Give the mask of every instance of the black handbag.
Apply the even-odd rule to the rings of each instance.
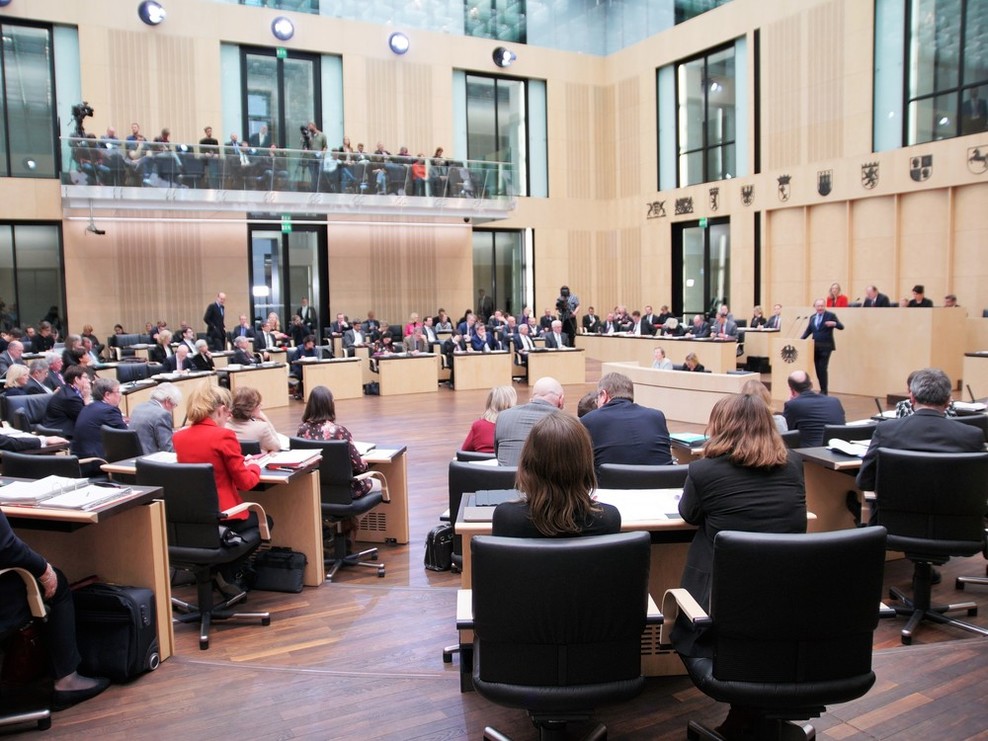
[[[254,558],[253,567],[253,581],[252,588],[256,590],[298,593],[302,591],[304,571],[307,564],[307,559],[305,554],[293,551],[286,547],[274,547],[258,553]]]

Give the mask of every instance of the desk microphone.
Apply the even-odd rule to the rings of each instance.
[[[789,329],[786,333],[786,337],[791,339],[793,335],[793,331],[797,326],[799,321],[806,318],[802,316],[797,316],[793,321]]]
[[[966,384],[966,388],[968,392],[971,402],[972,403],[976,403],[977,401],[969,384]]]

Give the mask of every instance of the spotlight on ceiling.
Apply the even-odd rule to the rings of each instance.
[[[141,20],[146,24],[152,26],[158,25],[164,21],[166,17],[166,12],[162,5],[154,0],[143,0],[138,7],[138,13]]]
[[[288,18],[284,16],[279,16],[274,19],[271,25],[271,29],[274,36],[281,41],[288,41],[294,36],[295,30],[294,23]]]
[[[390,50],[397,55],[403,55],[409,50],[410,42],[408,36],[401,32],[394,32],[389,36],[388,43]]]
[[[493,53],[493,61],[498,67],[505,68],[509,67],[518,57],[515,53],[504,47],[497,47]]]

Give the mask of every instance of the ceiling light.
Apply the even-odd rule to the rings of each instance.
[[[389,36],[388,43],[389,47],[394,54],[398,55],[402,55],[406,53],[410,46],[410,40],[403,32],[394,32]]]
[[[282,41],[287,41],[291,39],[295,32],[295,28],[293,22],[288,18],[284,16],[279,16],[272,21],[271,28],[272,32],[275,37]]]
[[[505,68],[509,67],[518,57],[515,53],[504,47],[497,47],[493,53],[493,61],[498,67]]]
[[[152,26],[158,25],[164,21],[166,17],[166,12],[162,5],[154,0],[143,0],[138,7],[138,13],[141,20],[146,24]]]

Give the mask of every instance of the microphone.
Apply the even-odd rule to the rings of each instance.
[[[799,321],[808,318],[803,316],[796,316],[790,325],[789,329],[786,333],[786,338],[792,338],[793,331],[797,326]]]
[[[976,399],[971,388],[970,384],[966,384],[966,388],[967,390],[972,403],[976,403]]]

